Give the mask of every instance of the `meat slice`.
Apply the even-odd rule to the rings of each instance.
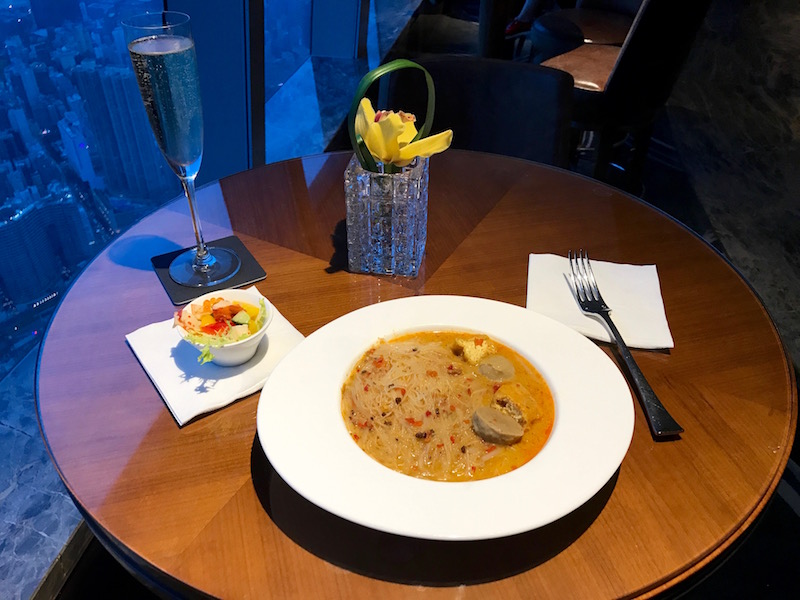
[[[513,364],[508,359],[501,355],[497,354],[493,354],[484,358],[480,363],[478,369],[480,373],[489,379],[495,381],[508,381],[514,377],[515,371]]]
[[[485,441],[496,444],[509,445],[516,443],[521,439],[524,432],[523,427],[512,417],[488,406],[483,406],[476,409],[472,417],[472,427],[474,432]]]

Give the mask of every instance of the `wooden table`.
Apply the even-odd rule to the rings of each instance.
[[[772,321],[752,289],[714,249],[676,222],[646,204],[605,185],[564,171],[508,158],[450,150],[431,160],[429,237],[426,261],[418,279],[379,278],[336,270],[335,225],[344,218],[342,177],[349,154],[336,154],[278,163],[235,175],[200,191],[200,210],[208,240],[236,233],[269,273],[257,287],[306,336],[341,315],[370,303],[417,294],[471,294],[524,306],[526,295],[526,266],[529,252],[566,254],[569,249],[588,248],[595,259],[657,265],[675,348],[667,352],[635,351],[634,356],[665,404],[686,430],[680,441],[654,442],[638,405],[632,445],[616,476],[585,506],[550,526],[508,539],[465,543],[420,541],[378,533],[333,517],[299,497],[269,468],[256,435],[257,394],[179,429],[124,339],[126,332],[170,317],[173,308],[148,263],[151,255],[193,242],[185,201],[180,199],[142,220],[97,257],[64,297],[45,339],[38,368],[38,399],[42,432],[61,477],[90,526],[119,559],[157,589],[230,598],[404,598],[411,594],[448,598],[608,598],[656,595],[700,572],[743,535],[769,501],[786,466],[796,425],[797,397],[795,375]]]

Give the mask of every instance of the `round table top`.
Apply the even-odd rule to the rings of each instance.
[[[90,526],[111,551],[154,587],[226,598],[265,597],[402,598],[411,592],[439,597],[611,598],[655,595],[699,572],[746,531],[773,494],[787,462],[796,425],[797,399],[794,372],[772,321],[753,290],[711,246],[656,209],[611,187],[565,171],[505,157],[450,150],[431,159],[428,243],[424,265],[416,280],[355,274],[339,268],[337,224],[345,217],[343,175],[350,154],[321,155],[268,165],[232,176],[200,189],[199,202],[206,240],[236,234],[268,273],[256,286],[304,336],[345,313],[378,301],[421,294],[454,294],[484,297],[525,306],[528,253],[566,254],[570,249],[587,248],[595,259],[657,266],[666,312],[676,345],[670,351],[633,351],[640,368],[686,433],[675,441],[655,442],[637,404],[632,444],[615,477],[583,507],[549,526],[512,537],[478,542],[434,542],[379,533],[332,516],[299,496],[270,468],[256,435],[257,393],[179,428],[124,338],[143,325],[171,318],[174,308],[151,267],[150,256],[194,243],[186,203],[181,197],[141,221],[99,254],[72,286],[54,316],[39,357],[37,395],[41,427],[58,472]],[[610,345],[599,344],[616,360]]]

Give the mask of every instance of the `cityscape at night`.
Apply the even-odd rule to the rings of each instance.
[[[0,85],[0,322],[0,378],[38,342],[57,303],[75,275],[122,230],[179,192],[179,184],[158,150],[148,124],[119,24],[120,11],[142,11],[160,7],[161,2],[104,0],[83,3],[76,0],[24,0],[11,2],[0,10],[0,65],[3,75]]]

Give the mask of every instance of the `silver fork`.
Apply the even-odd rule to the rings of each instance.
[[[663,406],[641,371],[610,316],[610,310],[600,294],[589,260],[588,254],[581,250],[577,255],[570,250],[568,256],[570,263],[571,273],[569,277],[576,298],[583,312],[599,315],[605,322],[613,336],[639,395],[642,407],[650,425],[652,435],[657,438],[676,436],[684,431]]]

